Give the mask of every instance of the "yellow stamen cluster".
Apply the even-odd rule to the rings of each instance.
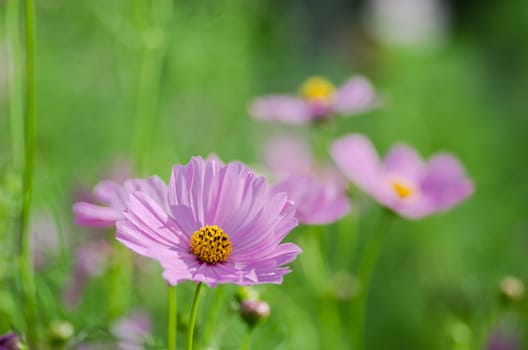
[[[413,194],[414,192],[414,190],[410,187],[403,184],[399,182],[393,182],[392,185],[393,190],[395,191],[400,198],[406,198]]]
[[[207,225],[192,234],[191,239],[191,251],[199,260],[208,264],[215,264],[221,262],[225,262],[229,256],[232,250],[232,244],[227,234],[222,229],[215,225]]]
[[[327,80],[321,77],[312,77],[305,81],[303,85],[301,86],[300,93],[302,97],[308,100],[320,102],[329,102],[335,90],[335,88],[333,84]]]

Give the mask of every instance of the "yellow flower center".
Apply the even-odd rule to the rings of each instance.
[[[305,81],[301,87],[300,92],[301,96],[307,100],[328,103],[330,100],[335,90],[335,88],[333,84],[324,78],[315,76],[310,78]]]
[[[215,264],[221,262],[225,262],[229,256],[232,250],[232,244],[227,234],[222,229],[215,225],[206,225],[192,234],[191,239],[191,251],[199,260],[208,264]]]
[[[400,198],[406,198],[412,195],[415,191],[409,186],[405,185],[400,182],[393,182],[392,185],[393,190],[395,191]]]

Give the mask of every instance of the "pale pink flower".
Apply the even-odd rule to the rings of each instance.
[[[388,153],[383,162],[379,157],[371,142],[364,135],[354,134],[345,136],[334,142],[331,153],[337,165],[346,176],[361,189],[373,197],[381,204],[408,218],[420,218],[438,212],[447,210],[470,196],[474,190],[473,182],[468,179],[462,166],[456,158],[446,153],[439,153],[430,158],[427,163],[422,160],[415,150],[404,144],[395,145]]]

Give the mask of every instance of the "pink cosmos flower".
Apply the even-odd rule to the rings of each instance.
[[[270,141],[266,148],[266,161],[271,170],[278,175],[279,181],[273,188],[274,193],[285,192],[296,205],[296,217],[302,224],[326,224],[336,221],[350,212],[350,204],[346,192],[346,183],[334,167],[322,167],[318,166],[312,156],[308,145],[302,140],[290,137],[277,137]]]
[[[474,191],[473,183],[466,177],[464,169],[457,159],[451,155],[443,153],[434,155],[426,164],[414,150],[405,144],[395,145],[389,152],[382,162],[379,157],[371,142],[364,136],[356,134],[345,136],[334,142],[331,151],[332,156],[342,172],[360,188],[372,196],[381,204],[393,210],[404,217],[416,219],[441,211],[447,210],[470,196]]]
[[[328,80],[320,77],[311,77],[302,85],[299,96],[277,94],[255,99],[250,106],[250,113],[256,120],[271,121],[277,121],[292,124],[304,124],[319,120],[326,120],[333,114],[354,115],[371,109],[379,105],[379,100],[371,84],[365,77],[355,76],[336,89]]]
[[[149,196],[165,207],[167,199],[167,186],[158,176],[153,176],[146,179],[133,179],[125,180],[122,184],[109,180],[105,180],[96,185],[93,191],[94,196],[102,205],[92,203],[84,201],[75,203],[73,209],[75,216],[75,223],[81,225],[95,227],[110,227],[114,226],[115,222],[123,218],[123,213],[130,194],[136,191],[143,191],[149,194]]]
[[[168,188],[168,208],[164,208],[146,192],[135,192],[131,195],[124,215],[125,219],[117,222],[117,239],[132,250],[142,255],[158,260],[163,268],[163,277],[173,285],[185,280],[202,282],[212,287],[220,283],[232,283],[240,285],[250,285],[268,283],[280,284],[284,274],[290,272],[289,268],[281,266],[294,260],[301,250],[294,243],[280,243],[297,224],[293,203],[289,201],[284,193],[271,193],[264,177],[257,176],[240,162],[232,162],[225,165],[217,160],[195,157],[186,165],[174,165]]]

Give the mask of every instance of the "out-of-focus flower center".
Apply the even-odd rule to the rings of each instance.
[[[412,195],[415,191],[413,188],[400,182],[394,181],[396,182],[392,182],[392,188],[396,193],[399,197],[404,199],[407,198]]]
[[[335,88],[333,84],[327,80],[321,77],[311,77],[302,84],[300,91],[301,96],[307,100],[325,103],[329,102],[335,90]]]
[[[221,262],[225,262],[229,256],[232,250],[232,244],[227,234],[222,229],[215,225],[206,225],[192,234],[191,239],[191,251],[199,260],[208,264],[215,264]]]

